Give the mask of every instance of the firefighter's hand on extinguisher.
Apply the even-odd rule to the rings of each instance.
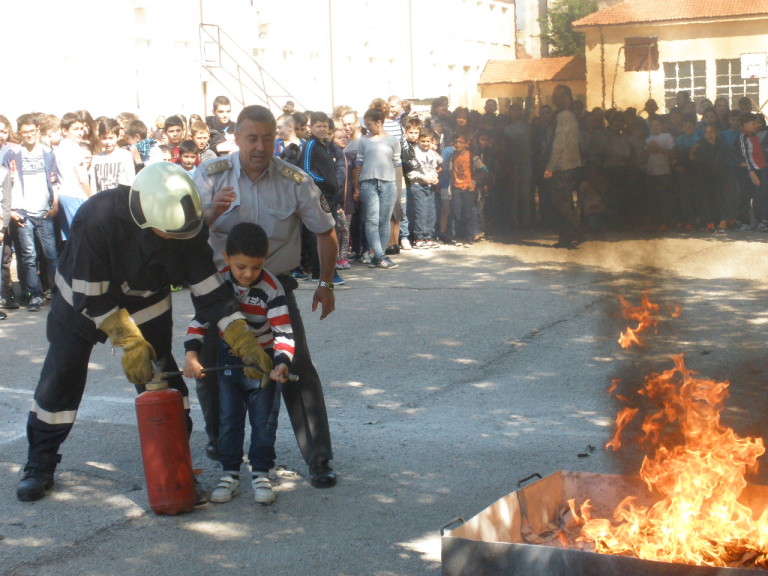
[[[153,363],[156,359],[156,353],[151,344],[145,340],[139,329],[125,309],[121,309],[105,319],[99,327],[109,337],[111,344],[115,347],[122,347],[124,352],[122,362],[124,372],[128,380],[135,385],[144,385],[152,379],[153,373]]]
[[[237,319],[230,323],[223,331],[223,337],[236,356],[240,358],[247,367],[244,370],[246,377],[253,379],[262,379],[265,374],[269,374],[273,367],[272,360],[259,343],[254,333],[248,326],[244,319]]]

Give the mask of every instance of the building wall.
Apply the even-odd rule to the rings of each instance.
[[[232,98],[236,113],[240,102],[262,103],[250,87],[261,73],[251,57],[275,78],[267,89],[279,102],[292,98],[303,108],[330,110],[334,105],[347,104],[363,110],[373,97],[430,98],[448,94],[452,105],[482,106],[476,83],[488,58],[515,58],[515,8],[513,0],[392,0],[385,4],[371,0],[295,0],[289,4],[263,0],[69,0],[27,0],[3,3],[6,55],[14,54],[0,103],[0,113],[13,119],[28,111],[43,111],[59,115],[74,109],[88,109],[94,117],[133,110],[147,122],[162,114],[209,114],[213,98],[222,93]],[[244,65],[226,70],[205,70],[201,65],[200,22],[216,25],[233,40],[228,49]]]
[[[763,52],[768,44],[768,20],[747,20],[736,22],[730,22],[644,26],[612,26],[602,28],[602,42],[599,28],[586,29],[587,89],[587,105],[624,108],[632,106],[641,109],[648,98],[654,98],[661,108],[665,109],[665,79],[664,62],[695,61],[703,60],[706,64],[706,97],[713,101],[716,96],[716,61],[723,59],[739,59],[742,53]],[[659,68],[651,71],[629,72],[624,70],[624,42],[626,37],[643,37],[658,36]],[[768,93],[768,83],[764,78],[758,81],[762,105]]]

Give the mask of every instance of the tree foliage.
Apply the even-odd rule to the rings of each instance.
[[[543,39],[549,44],[549,56],[572,56],[583,55],[585,43],[583,34],[573,30],[571,26],[572,22],[598,10],[597,0],[559,0],[548,8],[547,17],[539,19]]]

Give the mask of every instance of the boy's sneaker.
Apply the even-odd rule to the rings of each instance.
[[[0,311],[0,321],[3,320],[7,319],[7,314],[4,312]]]
[[[415,242],[413,246],[416,249],[429,249],[430,247],[429,243],[425,240],[421,239]]]
[[[221,477],[219,482],[211,494],[210,501],[216,503],[223,503],[231,501],[234,495],[236,495],[240,483],[238,479],[229,474],[226,474]]]
[[[430,248],[438,248],[442,246],[444,244],[441,241],[432,239],[428,239],[427,241]]]
[[[403,236],[400,240],[400,249],[405,250],[411,250],[412,248],[411,244],[408,238]]]
[[[334,273],[334,277],[332,281],[332,283],[336,286],[344,285],[345,284],[345,280],[336,273]]]
[[[372,252],[370,251],[366,251],[361,257],[361,262],[365,264],[371,264],[372,261],[374,257]]]
[[[276,497],[271,484],[267,472],[262,472],[253,478],[252,485],[254,492],[254,501],[261,504],[270,504],[275,501]]]
[[[345,269],[349,269],[351,266],[348,260],[346,259],[341,259],[336,262],[336,269],[339,270]]]
[[[40,311],[41,307],[43,303],[43,298],[36,296],[31,298],[27,306],[27,310],[31,312],[35,312]]]
[[[9,296],[0,298],[0,307],[7,309],[19,309],[20,306],[14,295]]]

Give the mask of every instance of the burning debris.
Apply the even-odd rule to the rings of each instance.
[[[745,474],[757,471],[757,459],[766,452],[762,438],[740,437],[730,428],[721,423],[720,414],[728,394],[729,383],[698,377],[696,372],[685,366],[684,356],[673,356],[674,367],[661,373],[649,375],[638,392],[652,407],[642,421],[640,443],[647,451],[639,474],[649,491],[661,498],[652,505],[640,505],[634,496],[627,496],[613,511],[613,520],[593,517],[589,500],[577,507],[572,499],[569,503],[569,511],[581,529],[578,541],[592,543],[598,553],[633,556],[641,559],[721,567],[751,567],[768,568],[768,511],[755,520],[751,509],[738,500],[746,486]],[[639,321],[636,329],[628,328],[618,341],[623,345],[641,344],[638,334],[657,325],[659,306],[651,302],[645,293],[640,307],[632,307],[622,298],[626,318]],[[626,407],[618,413],[615,434],[605,448],[620,449],[622,432],[639,415],[639,409]]]

